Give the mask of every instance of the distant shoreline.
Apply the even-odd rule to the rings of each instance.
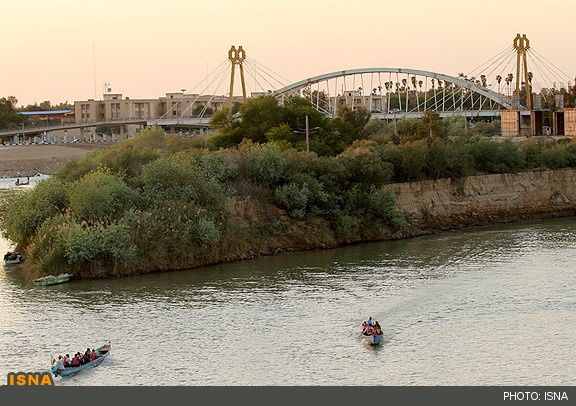
[[[79,144],[59,144],[37,145],[7,146],[0,147],[0,178],[14,178],[31,177],[39,173],[48,174],[75,159],[79,158],[96,149],[104,149],[108,147],[108,144],[104,144],[78,143]]]

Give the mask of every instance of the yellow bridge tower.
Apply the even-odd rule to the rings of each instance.
[[[232,64],[231,71],[230,90],[229,103],[229,107],[232,111],[233,103],[234,80],[235,78],[235,68],[237,64],[239,68],[243,95],[243,100],[245,104],[246,100],[246,90],[243,63],[246,57],[246,53],[240,45],[237,50],[233,44],[230,50],[229,49],[228,58]]]
[[[532,111],[531,79],[528,70],[526,53],[530,48],[530,42],[524,33],[521,37],[521,35],[518,33],[514,40],[513,45],[517,53],[516,86],[516,96],[520,98],[521,82],[521,69],[523,66],[524,80],[526,92],[527,108]]]

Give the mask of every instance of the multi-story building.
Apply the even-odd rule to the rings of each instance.
[[[144,119],[148,120],[159,119],[183,119],[196,117],[204,111],[203,116],[208,111],[216,112],[226,107],[230,99],[226,96],[203,95],[195,94],[186,94],[182,92],[175,92],[156,99],[131,99],[120,94],[106,93],[101,100],[89,99],[85,101],[75,101],[75,123],[103,122]],[[243,102],[243,97],[237,96],[232,99],[236,102]]]

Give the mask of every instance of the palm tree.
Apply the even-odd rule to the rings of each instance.
[[[419,80],[418,83],[419,90],[417,94],[418,104],[420,104],[419,99],[419,98],[422,93],[423,80]],[[424,95],[424,112],[426,109],[426,95]]]
[[[434,98],[434,108],[438,109],[437,108],[437,102],[436,85],[436,79],[434,78],[431,79],[431,84],[433,92]]]
[[[500,86],[502,78],[502,76],[497,74],[496,79],[498,86],[498,94],[500,94]]]
[[[403,78],[405,79],[402,79],[403,88],[403,92],[404,90],[406,94],[406,112],[408,112],[408,92],[407,79]]]
[[[508,96],[510,96],[510,85],[513,80],[513,74],[511,73],[509,73],[505,79],[506,84],[508,88]]]
[[[439,90],[441,87],[442,91],[442,111],[444,111],[445,97],[445,86],[444,88],[442,80],[438,79],[437,79]]]

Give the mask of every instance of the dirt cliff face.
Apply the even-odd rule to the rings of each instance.
[[[437,230],[532,218],[567,216],[576,214],[576,169],[563,169],[561,170],[538,170],[528,172],[473,176],[458,180],[445,179],[396,184],[386,186],[397,194],[399,210],[411,216],[412,222],[398,237],[405,237],[433,232]]]

